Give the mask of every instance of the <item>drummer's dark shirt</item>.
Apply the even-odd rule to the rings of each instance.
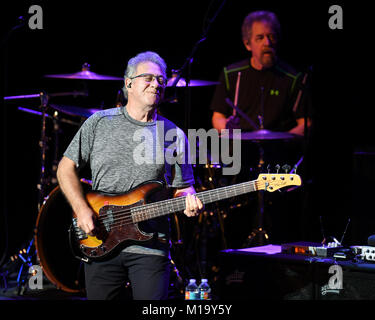
[[[295,111],[293,110],[303,74],[297,72],[291,67],[285,63],[280,61],[273,67],[269,69],[260,71],[253,68],[250,64],[250,58],[229,66],[223,69],[219,78],[220,84],[217,85],[211,104],[211,110],[222,113],[227,117],[231,116],[233,112],[233,108],[229,106],[225,100],[228,97],[234,104],[235,98],[236,87],[239,71],[240,77],[237,107],[244,111],[256,125],[260,126],[259,115],[262,115],[262,95],[263,97],[263,128],[275,131],[287,131],[296,126],[296,119],[304,117],[304,106],[307,99],[305,93],[302,97],[301,101]],[[252,131],[255,129],[244,118],[240,117],[240,128],[245,131]]]

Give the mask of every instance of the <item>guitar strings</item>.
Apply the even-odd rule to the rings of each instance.
[[[106,213],[98,217],[98,220],[104,224],[109,222],[111,228],[115,228],[130,224],[136,223],[144,220],[137,221],[133,221],[145,214],[150,214],[149,210],[154,210],[155,212],[159,212],[159,209],[166,205],[171,201],[184,203],[186,196],[177,198],[164,200],[154,203],[146,204],[141,207],[128,208],[114,211],[116,212],[113,213],[117,216],[111,219],[110,214]],[[201,192],[198,194],[202,199],[210,193],[215,192],[219,192],[226,188],[226,192],[232,192],[236,190],[236,189],[240,189],[247,185],[254,187],[256,188],[251,191],[256,191],[259,187],[259,180],[254,181],[246,182],[239,184],[222,188],[209,190]],[[171,211],[164,214],[181,211],[179,210],[175,211]],[[104,221],[107,219],[109,221]]]
[[[170,204],[170,202],[185,202],[186,196],[181,197],[159,201],[155,203],[150,203],[143,205],[140,207],[127,208],[123,210],[115,210],[116,218],[121,217],[131,212],[132,212],[134,217],[141,215],[148,211],[150,209],[159,209],[164,206]],[[218,192],[222,189],[227,188],[226,192],[233,192],[237,188],[239,189],[243,187],[250,182],[246,182],[244,183],[235,185],[227,187],[200,192],[199,194],[195,194],[200,198],[204,199],[203,198],[214,191]],[[98,217],[101,219],[107,219],[110,213],[106,213]],[[249,183],[255,185],[257,181],[252,181]],[[180,211],[179,209],[175,211]],[[138,213],[135,211],[140,211]],[[121,214],[118,213],[125,213]],[[212,198],[212,196],[209,197]]]
[[[155,212],[160,212],[159,208],[160,209],[171,201],[172,199],[168,199],[155,203],[146,204],[141,207],[127,208],[123,210],[115,210],[116,217],[112,218],[113,219],[108,218],[108,213],[103,215],[98,218],[101,221],[108,219],[107,223],[111,223],[111,227],[119,224],[124,225],[142,221],[147,219],[144,219],[137,221],[139,217],[145,214],[150,214],[149,210],[153,210]],[[186,196],[183,197],[176,198],[172,200],[172,201],[179,202],[184,205]],[[198,194],[203,198],[212,190],[208,190]],[[238,185],[228,187],[227,193],[233,191]],[[181,211],[176,209],[176,211],[171,211],[164,214]],[[254,182],[251,183],[254,185]]]

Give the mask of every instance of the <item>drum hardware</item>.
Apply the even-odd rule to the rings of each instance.
[[[93,108],[88,109],[75,106],[67,105],[54,104],[50,104],[49,106],[54,109],[65,114],[73,116],[78,116],[84,118],[88,118],[93,114],[98,111],[102,110],[103,109]]]
[[[90,65],[87,63],[83,63],[81,71],[75,73],[65,74],[54,74],[46,75],[43,77],[50,78],[68,79],[85,80],[124,80],[124,78],[98,74],[91,71],[90,70]]]
[[[40,112],[42,117],[41,128],[40,140],[39,142],[41,162],[40,163],[40,172],[39,183],[37,184],[38,194],[38,202],[37,207],[38,211],[40,210],[45,193],[45,188],[48,182],[45,173],[46,153],[47,147],[46,124],[47,114],[46,112],[48,104],[48,96],[45,92],[41,92],[37,95],[28,95],[18,96],[4,97],[4,100],[24,99],[35,98],[40,97]],[[20,268],[17,279],[18,291],[19,294],[23,294],[25,289],[24,279],[22,279],[23,269],[25,265],[32,266],[35,253],[34,240],[32,238],[27,249],[25,253],[25,258],[22,254],[22,251],[18,256],[23,262]]]
[[[34,231],[35,235],[30,242],[27,250],[22,250],[18,256],[13,258],[23,262],[22,263],[18,273],[17,281],[19,294],[23,294],[25,289],[24,272],[24,268],[26,265],[30,267],[35,263],[41,262],[43,270],[47,277],[52,283],[56,284],[56,282],[51,281],[55,279],[46,275],[49,271],[45,269],[45,265],[42,264],[42,260],[39,254],[38,249],[40,250],[40,243],[37,247],[38,237],[41,237],[40,233],[39,224],[40,216],[45,204],[49,200],[49,196],[46,197],[46,187],[53,183],[57,183],[56,174],[58,159],[58,138],[60,131],[59,122],[64,120],[59,118],[57,108],[53,108],[55,110],[52,116],[47,113],[48,108],[52,106],[49,103],[49,96],[86,95],[86,93],[76,92],[54,93],[49,95],[44,92],[38,94],[14,96],[4,97],[4,100],[29,99],[36,98],[40,98],[40,102],[39,111],[18,107],[19,110],[42,116],[39,145],[40,149],[40,174],[39,181],[37,185],[38,193],[38,205],[37,207],[39,214],[36,226]],[[46,119],[52,119],[55,142],[55,148],[52,163],[52,171],[55,175],[52,177],[47,177],[46,172],[46,157],[47,143],[49,139],[47,135],[46,123]],[[81,289],[71,289],[69,288],[65,291],[72,292],[77,292]],[[38,261],[35,261],[35,256],[37,256]],[[57,284],[58,289],[62,287]],[[67,119],[65,122],[71,123]],[[66,108],[63,109],[65,112]]]
[[[178,299],[184,296],[184,290],[185,285],[182,277],[173,259],[170,259],[171,267],[170,279],[169,290],[169,299],[174,299],[174,298]]]
[[[88,109],[75,106],[65,105],[49,104],[49,106],[57,111],[61,112],[68,115],[74,116],[78,116],[82,118],[87,118],[89,117],[96,112],[102,110],[93,108]],[[38,115],[43,116],[43,113],[41,112],[26,108],[22,107],[18,107],[19,110],[25,112]],[[61,118],[59,118],[59,121],[74,125],[81,125],[81,123],[75,122],[67,119]],[[52,119],[52,120],[57,117],[56,111],[52,116],[48,114],[45,114],[46,118]]]
[[[227,242],[225,238],[224,221],[224,217],[225,213],[217,203],[211,203],[200,216],[193,220],[188,219],[183,225],[185,228],[182,233],[181,240],[179,243],[173,242],[176,253],[176,259],[181,270],[183,279],[193,276],[210,276],[215,266],[211,266],[212,262],[209,246],[213,245],[218,251],[227,248]],[[213,189],[223,185],[218,185],[218,179],[217,175],[221,168],[221,164],[215,163],[211,164],[208,160],[206,164],[193,164],[194,175],[196,179],[196,183],[194,186],[197,192]],[[177,230],[179,230],[179,224],[177,220]],[[185,217],[180,218],[185,220]]]
[[[39,144],[41,152],[41,162],[39,183],[37,187],[39,191],[38,202],[38,212],[43,201],[44,193],[44,189],[46,181],[45,174],[45,160],[47,144],[46,129],[46,122],[47,114],[46,112],[48,105],[49,96],[44,92],[40,92],[39,94],[24,95],[14,96],[10,96],[4,97],[4,100],[26,99],[35,98],[39,98],[41,103],[39,107],[41,111],[40,112],[42,119],[41,128],[41,132]],[[60,94],[55,94],[53,95],[57,96]]]
[[[220,187],[219,186],[215,178],[215,169],[217,168],[221,168],[221,165],[216,163],[217,164],[206,163],[205,167],[208,173],[208,179],[211,189],[216,189],[214,188]],[[222,245],[223,249],[227,249],[227,243],[225,237],[225,231],[223,217],[221,209],[220,211],[218,206],[216,206],[216,214],[218,218],[219,222],[221,235]]]
[[[186,71],[186,75],[184,80],[186,90],[185,109],[185,129],[186,133],[190,126],[191,97],[190,89],[192,85],[190,85],[191,81],[191,66],[194,60],[194,56],[199,47],[199,45],[205,41],[208,35],[208,32],[211,26],[222,9],[224,5],[225,1],[223,1],[215,12],[212,18],[208,18],[208,14],[205,18],[203,32],[198,41],[194,45],[189,55],[185,60],[181,68],[175,70],[173,77],[173,82],[170,83],[170,87],[176,88],[182,78],[182,74]],[[176,91],[174,96],[176,99]]]
[[[250,234],[245,241],[242,247],[248,247],[256,245],[264,245],[264,243],[268,241],[269,237],[267,233],[263,228],[264,220],[264,191],[260,190],[257,195],[258,197],[258,208],[257,213],[255,218],[256,222],[256,227]],[[259,152],[259,156],[258,171],[259,173],[263,171],[264,161],[264,150],[260,142],[256,142],[258,146]]]
[[[41,159],[40,176],[39,183],[37,187],[39,191],[38,212],[40,210],[45,194],[45,188],[48,183],[45,173],[46,153],[47,146],[46,125],[46,113],[48,102],[48,97],[45,93],[41,92],[40,94],[41,104],[40,106],[42,114],[42,119],[41,136],[39,144],[41,151]]]
[[[88,116],[99,110],[97,109],[88,109],[86,110],[78,107],[68,106],[61,106],[49,103],[49,97],[76,96],[88,96],[87,91],[79,91],[55,93],[48,94],[42,91],[38,94],[11,96],[4,97],[4,101],[20,99],[29,99],[40,98],[40,105],[39,107],[40,111],[28,110],[25,108],[19,110],[40,115],[42,117],[41,124],[41,130],[39,143],[40,151],[40,173],[39,182],[37,185],[38,193],[38,200],[37,209],[39,211],[46,195],[45,189],[51,182],[55,183],[57,182],[55,174],[57,169],[58,153],[58,143],[59,123],[58,113],[55,111],[52,117],[46,112],[50,106],[54,109],[71,115]],[[54,156],[52,167],[53,177],[46,177],[46,154],[48,138],[46,134],[46,119],[49,118],[53,120],[53,129],[55,134],[54,136],[56,140]]]
[[[70,239],[71,233],[69,230],[71,226],[72,216],[72,210],[70,206],[62,192],[60,187],[56,186],[46,198],[37,217],[36,226],[34,234],[35,240],[35,246],[40,263],[43,269],[44,274],[57,289],[70,293],[77,293],[82,292],[84,287],[82,268],[84,261],[77,253],[74,246],[71,246],[75,239]],[[91,189],[91,181],[83,179],[81,179],[81,185],[83,189],[87,191]]]
[[[258,116],[259,126],[250,119],[241,109],[234,105],[230,99],[226,98],[227,104],[250,124],[255,131],[247,132],[233,133],[232,131],[227,135],[222,136],[222,138],[238,139],[246,141],[247,140],[254,142],[258,146],[259,154],[258,171],[259,173],[263,171],[264,161],[264,149],[262,145],[262,141],[279,140],[286,140],[295,139],[299,136],[286,132],[276,132],[265,129],[263,121],[264,119],[264,87],[261,85],[260,113]],[[269,236],[263,226],[264,222],[264,191],[258,191],[258,208],[255,220],[256,227],[245,240],[243,247],[248,247],[254,245],[262,245],[269,240]],[[290,166],[282,166],[286,173],[290,170]],[[276,167],[277,173],[280,168],[278,164]]]
[[[247,132],[235,133],[230,132],[230,134],[225,136],[232,139],[237,139],[246,141],[246,140],[250,141],[279,140],[289,140],[298,138],[300,136],[286,132],[280,132],[272,131],[265,129],[261,129],[259,130]]]
[[[31,109],[23,107],[18,107],[18,111],[19,110],[23,112],[27,112],[28,113],[37,115],[42,116],[42,113],[38,111]],[[75,122],[71,120],[63,118],[59,118],[59,121],[63,123],[65,123],[76,126],[80,126],[82,124],[79,122]],[[46,114],[46,118],[49,119],[53,119],[53,116]]]
[[[234,111],[242,117],[252,126],[254,130],[259,130],[259,126],[252,121],[239,107],[235,106],[233,102],[228,98],[225,99],[225,100],[228,105],[234,109]]]
[[[188,86],[192,87],[211,86],[219,84],[219,82],[215,81],[200,80],[196,79],[190,79],[187,83],[187,80],[183,78],[179,78],[179,79],[175,85],[174,84],[179,72],[179,70],[172,70],[172,74],[171,78],[169,78],[167,83],[167,87],[184,87]]]
[[[19,250],[19,252],[14,254],[10,256],[9,261],[3,266],[5,271],[0,273],[0,275],[2,278],[2,287],[4,291],[9,289],[8,284],[10,283],[10,279],[14,277],[18,296],[19,295],[23,295],[25,293],[27,284],[26,282],[31,267],[37,263],[35,260],[35,255],[34,238],[27,245],[27,246]]]
[[[88,93],[85,91],[72,91],[74,92],[70,92],[52,93],[48,94],[48,97],[56,97],[71,96],[75,97],[80,96],[88,96]],[[39,94],[20,95],[14,96],[5,96],[4,99],[5,101],[9,100],[26,99],[40,98],[41,94],[42,93],[37,93]]]

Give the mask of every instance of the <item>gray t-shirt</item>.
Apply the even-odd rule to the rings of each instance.
[[[192,168],[189,162],[189,145],[185,134],[174,123],[159,115],[151,122],[141,122],[130,117],[125,107],[109,109],[97,112],[87,119],[83,124],[63,155],[75,162],[78,170],[89,164],[91,170],[92,186],[93,190],[110,193],[124,193],[147,181],[153,180],[164,181],[169,187],[178,188],[184,188],[194,184],[194,178]],[[168,215],[139,223],[140,229],[148,233],[158,233],[158,237],[164,237],[169,240],[169,220]],[[158,254],[167,255],[169,248],[168,242],[150,241],[145,243],[129,246],[123,250],[128,252]]]

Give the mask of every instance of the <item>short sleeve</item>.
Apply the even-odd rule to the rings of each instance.
[[[225,101],[228,96],[228,91],[227,93],[224,71],[222,71],[219,78],[219,84],[216,86],[213,97],[211,101],[210,108],[212,111],[221,113],[223,114],[227,117],[231,115],[232,111],[232,109],[227,104]]]
[[[195,181],[192,166],[190,160],[190,152],[189,143],[187,138],[185,134],[181,129],[177,128],[177,138],[172,148],[168,148],[166,151],[165,174],[165,178],[166,182],[170,187],[177,188],[185,188],[194,185]]]
[[[95,134],[95,125],[97,121],[97,118],[94,114],[85,121],[80,128],[70,143],[68,147],[64,153],[64,156],[74,161],[76,165],[79,169],[86,165],[89,161],[90,157],[90,153],[92,146]]]

